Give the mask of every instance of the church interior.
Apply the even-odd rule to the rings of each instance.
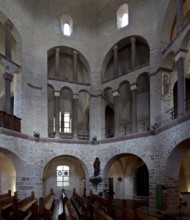
[[[190,219],[190,148],[190,1],[186,0],[69,0],[0,0],[0,219],[6,220],[21,219],[42,219],[31,211],[40,207],[40,198],[49,198],[49,194],[53,195],[52,200],[56,204],[62,198],[63,210],[67,210],[67,219],[101,220],[154,219]],[[87,218],[73,217],[70,208],[75,214],[79,212],[72,201],[79,198],[87,205],[85,198],[91,198],[91,203],[93,195],[97,197],[94,214],[90,215],[86,205]],[[34,191],[36,200],[35,205],[27,214],[14,218],[14,202],[18,203],[28,197],[32,197]],[[11,191],[11,197],[16,196],[18,200],[14,200],[8,208],[3,205],[5,201],[4,195]],[[147,217],[128,217],[130,203],[134,211],[146,213]],[[108,208],[101,210],[102,199],[112,201],[112,214],[108,213]],[[43,219],[51,220],[58,219],[59,212],[56,217],[51,216]],[[117,207],[118,203],[121,208],[120,215]],[[67,202],[61,197],[68,198]]]

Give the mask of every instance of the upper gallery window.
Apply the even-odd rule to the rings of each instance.
[[[118,9],[117,12],[117,28],[120,29],[127,26],[129,23],[129,16],[128,12],[129,8],[127,3],[122,4]]]
[[[62,15],[60,19],[61,26],[61,30],[64,36],[68,36],[68,37],[72,35],[73,29],[73,22],[72,18],[68,15]]]

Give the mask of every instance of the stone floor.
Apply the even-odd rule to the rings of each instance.
[[[62,215],[63,210],[62,201],[60,199],[56,199],[55,202],[55,206],[52,217],[52,220],[58,220],[58,217],[61,213]],[[66,219],[69,220],[70,220],[70,219],[67,208],[65,206]]]

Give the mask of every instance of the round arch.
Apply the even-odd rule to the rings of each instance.
[[[66,154],[62,155],[60,155],[53,158],[47,163],[43,171],[43,182],[44,188],[43,186],[44,191],[43,193],[44,195],[48,194],[51,188],[53,188],[53,190],[58,198],[60,197],[63,188],[68,196],[71,196],[73,188],[75,188],[77,192],[83,193],[83,191],[86,187],[86,183],[89,176],[89,174],[88,170],[86,166],[82,160],[74,156]],[[58,166],[69,166],[68,175],[66,179],[64,179],[66,177],[60,177],[56,176],[56,170]],[[65,180],[67,184],[65,186],[64,183]]]
[[[16,171],[16,176],[19,177],[25,176],[25,168],[23,163],[21,159],[13,152],[5,148],[1,147],[0,148],[0,152],[7,156],[12,162],[14,164]]]

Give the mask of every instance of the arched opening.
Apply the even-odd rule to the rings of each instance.
[[[112,90],[111,88],[107,88],[104,90],[105,104],[105,136],[106,138],[110,138],[114,136],[114,116],[115,118],[114,109],[113,97]]]
[[[137,127],[138,131],[145,131],[149,130],[150,126],[150,82],[148,73],[143,73],[138,77],[137,82],[138,87],[137,90],[137,99],[136,97],[137,103]]]
[[[3,153],[0,152],[0,185],[0,190],[1,194],[6,193],[9,191],[7,190],[11,190],[12,194],[16,191],[16,170],[14,165],[10,159]]]
[[[72,91],[68,88],[63,88],[61,91],[60,96],[60,100],[59,117],[59,131],[62,138],[72,138],[72,117],[73,119],[72,112],[72,105],[73,95]],[[64,117],[67,116],[67,119]],[[65,121],[66,119],[67,121],[67,122]]]
[[[62,155],[51,160],[46,166],[44,170],[43,176],[44,184],[44,196],[48,194],[51,188],[52,188],[55,193],[57,199],[58,198],[62,195],[62,190],[64,189],[68,197],[72,196],[73,188],[75,188],[77,193],[83,195],[84,191],[86,187],[86,174],[87,170],[82,161],[75,157],[66,155]]]
[[[55,133],[55,115],[54,108],[55,104],[54,101],[55,103],[54,98],[54,90],[49,84],[48,86],[48,137],[54,137]]]
[[[106,124],[105,136],[106,138],[110,138],[114,136],[114,112],[110,106],[106,106],[105,111],[105,126]]]
[[[146,165],[141,158],[138,157],[132,154],[122,154],[116,156],[109,161],[105,168],[104,175],[106,177],[106,181],[105,184],[108,184],[108,188],[111,193],[113,193],[114,198],[119,199],[123,199],[132,200],[138,196],[142,196],[147,197],[149,194],[149,173]]]
[[[139,68],[149,63],[150,55],[150,50],[146,40],[143,38],[139,36],[131,36],[133,37],[128,37],[119,41],[114,45],[117,45],[117,51],[114,52],[114,50],[112,47],[106,56],[103,63],[102,74],[102,81],[105,82],[113,79],[120,76],[127,74],[131,71],[137,68]],[[132,62],[132,55],[131,57],[132,51],[132,45],[131,38],[133,38],[135,42],[135,52],[134,59]],[[117,55],[114,59],[114,53],[117,53]],[[117,68],[117,70],[113,69]],[[116,71],[116,75],[114,71]]]
[[[89,93],[85,91],[81,91],[79,94],[78,105],[78,112],[77,110],[78,116],[78,135],[79,139],[89,139],[89,111],[90,101],[90,97]]]
[[[185,106],[186,112],[190,112],[190,94],[189,96],[190,92],[190,79],[186,78],[185,79],[185,85],[186,91],[185,96],[186,94],[186,99],[184,100],[185,104]],[[177,81],[174,85],[173,92],[173,101],[174,105],[173,116],[175,118],[177,118],[178,112],[177,113],[178,109],[177,108],[178,104],[177,89]]]
[[[73,31],[73,21],[71,17],[72,16],[66,15],[65,14],[61,16],[60,20],[61,26],[61,30],[64,36],[70,37]]]
[[[90,84],[90,69],[89,65],[87,61],[81,53],[72,48],[68,47],[61,46],[59,47],[55,47],[49,50],[48,53],[48,79],[58,80],[62,80],[70,82],[86,84]]]
[[[165,169],[165,178],[169,180],[171,180],[170,181],[166,183],[165,187],[168,188],[168,197],[167,199],[169,204],[173,204],[174,203],[178,204],[179,198],[181,198],[183,202],[187,205],[182,207],[184,213],[188,211],[190,207],[190,192],[189,194],[190,187],[189,189],[190,183],[190,175],[189,171],[190,159],[190,139],[186,139],[180,143],[176,146],[174,148],[171,152],[167,159]],[[169,187],[170,185],[171,183],[173,187]]]
[[[16,190],[17,192],[20,185],[17,185],[17,181],[20,182],[20,177],[21,179],[24,175],[25,177],[25,169],[23,163],[19,157],[14,153],[9,150],[2,147],[0,147],[0,188],[1,194],[9,192],[7,191],[11,189],[12,195]],[[22,189],[19,189],[20,191],[19,197],[20,196],[22,195]]]
[[[127,3],[125,3],[121,5],[118,9],[116,14],[117,18],[117,28],[120,29],[128,25],[129,23],[129,8]]]

